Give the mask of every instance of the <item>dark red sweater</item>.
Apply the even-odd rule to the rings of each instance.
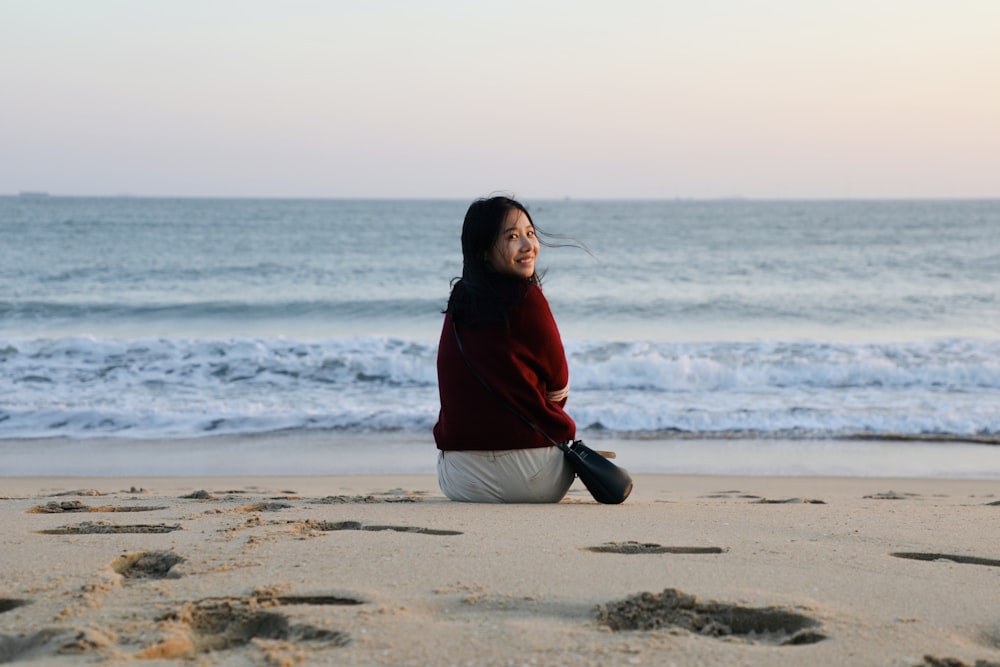
[[[477,327],[460,326],[459,330],[466,355],[480,375],[507,401],[559,443],[575,437],[575,423],[563,409],[566,398],[554,403],[546,398],[546,394],[569,386],[568,368],[561,338],[547,302],[539,287],[530,285],[519,305],[508,314],[509,325],[500,323]],[[442,450],[502,450],[552,446],[550,442],[519,419],[477,380],[459,351],[454,333],[451,314],[446,314],[440,339],[437,366],[441,407],[438,421],[433,430],[437,447]]]

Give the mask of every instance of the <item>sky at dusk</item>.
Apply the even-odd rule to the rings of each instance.
[[[0,195],[36,189],[62,195],[471,198],[503,189],[525,198],[813,198],[1000,197],[1000,3],[995,0],[840,0],[573,1],[343,0],[0,0]]]

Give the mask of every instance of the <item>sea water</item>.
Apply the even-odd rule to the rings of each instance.
[[[525,201],[550,245],[542,248],[543,287],[562,333],[570,366],[571,394],[567,407],[584,438],[614,441],[633,454],[626,466],[634,470],[865,474],[864,465],[837,466],[844,457],[878,456],[880,473],[903,473],[929,442],[964,442],[976,445],[936,445],[941,458],[920,472],[1000,477],[1000,201],[564,201]],[[0,197],[0,474],[57,473],[81,464],[87,443],[117,441],[132,451],[209,446],[223,435],[248,444],[268,434],[300,434],[308,442],[353,443],[346,471],[396,471],[426,457],[433,470],[432,426],[438,411],[435,358],[450,281],[461,272],[460,232],[467,201],[240,200],[114,198]],[[672,463],[704,441],[724,443],[726,455],[709,454],[715,467]],[[411,440],[408,464],[378,446]],[[759,465],[768,450],[776,463]],[[239,461],[227,445],[225,460]],[[960,451],[964,462],[948,467]]]

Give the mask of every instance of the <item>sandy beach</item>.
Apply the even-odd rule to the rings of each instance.
[[[636,489],[624,506],[598,506],[578,482],[560,505],[485,506],[452,503],[442,496],[432,475],[306,477],[70,478],[9,477],[0,479],[0,536],[4,566],[0,575],[0,663],[36,664],[253,665],[985,665],[1000,664],[1000,503],[996,481],[906,479],[636,475]]]

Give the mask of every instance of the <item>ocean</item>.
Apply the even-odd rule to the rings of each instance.
[[[200,470],[197,455],[225,442],[211,470],[243,472],[239,445],[276,437],[286,447],[308,441],[309,455],[260,454],[262,469],[295,459],[288,472],[319,472],[344,442],[337,472],[433,471],[435,451],[429,433],[438,413],[435,353],[450,282],[461,270],[460,232],[467,201],[82,198],[0,196],[0,475],[119,471],[110,460],[127,460],[136,472]],[[539,257],[545,291],[563,336],[572,376],[568,409],[586,440],[614,443],[622,463],[632,471],[810,474],[933,474],[1000,478],[1000,201],[627,201],[527,200],[526,205],[550,244]],[[96,446],[115,448],[103,467],[94,463]]]

